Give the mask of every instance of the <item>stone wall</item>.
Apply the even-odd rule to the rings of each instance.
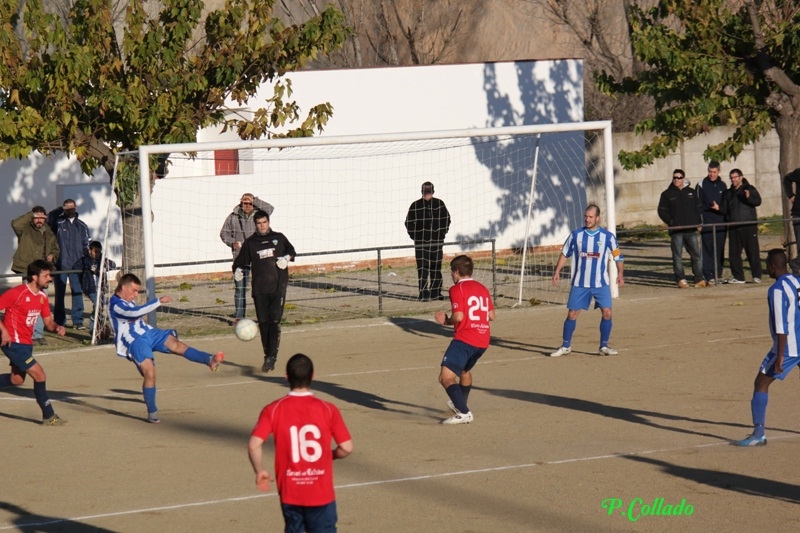
[[[631,227],[644,224],[662,225],[656,211],[661,192],[666,189],[671,182],[672,171],[677,168],[683,169],[692,186],[697,185],[707,174],[707,162],[703,157],[703,152],[707,146],[721,142],[731,134],[732,129],[720,128],[706,135],[699,136],[683,144],[677,152],[659,160],[650,166],[634,171],[625,171],[615,159],[616,218],[618,226]],[[757,212],[760,218],[781,214],[782,184],[778,168],[779,158],[779,140],[774,130],[757,142],[746,147],[743,153],[734,161],[721,161],[721,175],[725,183],[730,185],[729,172],[734,168],[739,168],[747,180],[759,190],[763,201]],[[622,150],[634,150],[644,145],[647,138],[630,133],[615,133],[613,137],[613,147],[615,154]]]

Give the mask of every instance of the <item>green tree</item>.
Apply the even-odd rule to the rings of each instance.
[[[746,145],[754,142],[774,127],[780,139],[780,156],[779,171],[782,176],[800,165],[800,91],[800,5],[793,0],[660,0],[653,9],[644,10],[635,5],[630,7],[629,18],[634,53],[647,68],[630,77],[619,79],[605,72],[598,76],[598,84],[609,94],[649,95],[655,100],[656,115],[637,123],[636,132],[654,134],[652,141],[639,151],[621,152],[619,158],[624,169],[640,168],[674,151],[682,141],[707,132],[718,126],[733,126],[733,134],[720,144],[708,146],[704,153],[706,159],[729,160],[739,155]]]
[[[339,48],[350,34],[340,11],[330,6],[302,24],[286,25],[273,15],[274,0],[227,0],[224,8],[205,13],[202,0],[160,0],[156,10],[145,0],[129,0],[121,22],[112,0],[77,0],[57,2],[38,0],[0,0],[0,159],[27,157],[34,149],[46,155],[57,153],[73,154],[87,173],[102,166],[112,175],[115,154],[147,144],[195,142],[198,128],[219,125],[235,129],[243,140],[271,136],[279,128],[295,126],[282,136],[310,136],[325,125],[333,110],[327,102],[312,107],[301,121],[299,106],[291,98],[291,82],[283,76],[304,66],[307,62]],[[140,200],[135,193],[138,170],[129,167],[120,171],[118,191],[126,238],[137,231]],[[252,118],[228,118],[226,102],[244,103],[265,83],[273,83],[274,91],[266,107],[255,112]]]
[[[202,0],[162,0],[159,12],[149,17],[143,0],[129,0],[121,30],[115,31],[111,0],[75,0],[66,14],[40,0],[0,0],[3,25],[0,37],[0,158],[24,158],[34,149],[48,155],[58,151],[76,155],[86,173],[102,165],[111,172],[115,153],[134,149],[143,144],[194,142],[198,128],[223,124],[236,130],[243,139],[259,138],[300,119],[300,109],[291,99],[291,82],[281,78],[315,58],[339,48],[350,33],[340,12],[331,6],[303,24],[287,26],[272,15],[274,0],[228,0],[224,8],[204,15]],[[258,111],[252,119],[226,119],[226,99],[242,104],[265,82],[273,82],[275,90],[267,108]],[[298,126],[285,135],[306,136],[323,127],[332,114],[330,104],[315,105]]]

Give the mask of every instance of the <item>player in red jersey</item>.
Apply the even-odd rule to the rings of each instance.
[[[33,358],[33,343],[32,339],[33,329],[40,315],[43,319],[45,327],[61,336],[65,335],[65,328],[55,323],[51,317],[48,299],[44,290],[50,285],[53,266],[44,260],[37,260],[28,265],[26,282],[0,295],[0,308],[5,310],[4,320],[0,323],[1,345],[3,353],[11,360],[11,373],[0,375],[0,389],[13,385],[18,386],[24,382],[26,375],[30,375],[34,382],[34,394],[43,416],[42,425],[62,425],[66,422],[56,415],[48,397],[46,387],[46,377],[43,367]]]
[[[263,467],[262,446],[270,434],[274,434],[275,460],[274,464],[286,533],[319,532],[335,532],[338,519],[333,482],[333,460],[346,458],[353,451],[353,444],[348,430],[339,411],[333,404],[316,398],[310,390],[313,373],[313,362],[305,354],[296,354],[287,361],[286,373],[290,388],[289,394],[267,406],[262,410],[249,442],[248,451],[251,464],[256,475],[256,487],[266,493],[273,478]],[[330,444],[332,439],[339,445],[331,451]]]
[[[439,381],[449,396],[448,407],[454,412],[454,416],[441,421],[446,425],[471,423],[473,416],[466,403],[473,383],[471,370],[489,346],[490,338],[490,321],[495,319],[494,305],[488,290],[485,286],[471,278],[474,266],[472,259],[464,254],[456,257],[450,262],[452,279],[454,284],[449,290],[452,314],[448,317],[445,311],[436,312],[434,318],[440,325],[454,325],[454,337],[446,351],[442,360]]]

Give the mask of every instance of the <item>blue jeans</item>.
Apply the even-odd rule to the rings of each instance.
[[[79,274],[59,274],[54,276],[55,288],[54,321],[59,325],[65,325],[66,321],[65,298],[67,281],[68,279],[71,290],[72,300],[71,318],[73,326],[83,325],[84,308],[83,296],[79,278]]]
[[[89,325],[88,327],[90,331],[94,331],[94,314],[97,307],[97,292],[93,293],[86,293],[86,295],[93,305],[92,313],[89,315]],[[102,309],[100,312],[102,313]]]
[[[43,318],[39,315],[35,324],[33,332],[32,339],[35,340],[42,339],[44,335],[44,325]]]
[[[235,288],[235,292],[234,296],[235,300],[235,313],[234,318],[241,319],[245,317],[246,305],[247,288],[250,276],[250,267],[242,268],[244,278],[240,281],[234,280]]]
[[[684,279],[685,275],[682,256],[683,248],[685,247],[690,257],[695,282],[703,281],[703,259],[698,232],[692,231],[690,232],[676,232],[671,234],[671,244],[673,264],[673,270],[677,281]]]

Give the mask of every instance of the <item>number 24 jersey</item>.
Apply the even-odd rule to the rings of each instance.
[[[490,334],[489,313],[495,309],[487,288],[479,282],[471,278],[461,280],[449,289],[452,313],[459,312],[464,313],[464,318],[454,326],[454,339],[479,348],[488,348],[490,340]]]

